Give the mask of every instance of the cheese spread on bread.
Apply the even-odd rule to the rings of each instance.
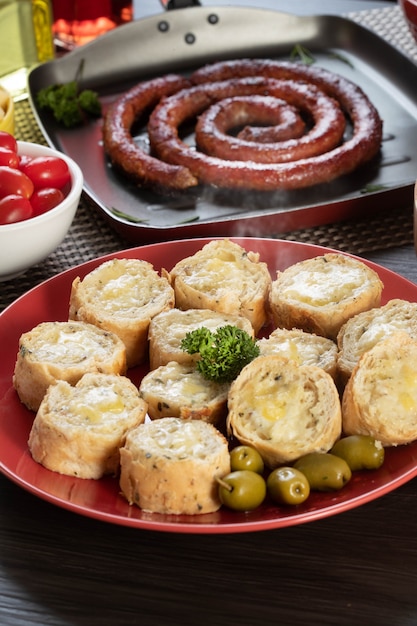
[[[114,474],[118,472],[120,458],[119,449],[123,444],[127,431],[144,422],[147,408],[146,403],[140,398],[136,386],[126,377],[113,374],[85,374],[74,387],[65,381],[58,381],[49,387],[36,415],[30,432],[28,444],[33,458],[48,469],[63,474],[85,478],[97,479],[107,474]]]
[[[274,355],[280,355],[293,361],[299,365],[315,365],[323,369],[335,379],[337,367],[337,345],[333,340],[298,329],[287,330],[279,328],[275,330],[266,338],[259,339],[257,342],[261,356]]]
[[[417,303],[407,301],[399,299],[393,299],[384,305],[356,315],[349,319],[340,329],[337,340],[339,350],[338,359],[338,367],[341,379],[346,383],[360,357],[377,343],[395,332],[402,330],[406,332],[412,337],[417,338]]]
[[[243,316],[250,320],[256,334],[268,319],[267,305],[271,279],[267,265],[259,260],[259,254],[247,251],[237,244],[227,239],[221,240],[213,240],[193,255],[178,262],[168,275],[175,292],[176,306],[181,309],[210,309],[224,313]]]
[[[49,385],[58,380],[65,380],[74,385],[85,373],[94,372],[124,374],[126,370],[126,348],[117,335],[84,322],[72,321],[70,322],[43,322],[21,336],[19,342],[19,349],[15,365],[13,383],[20,399],[30,410],[37,411]]]
[[[346,385],[342,401],[343,430],[347,434],[361,434],[370,435],[381,442],[383,446],[392,446],[409,443],[417,439],[417,341],[405,332],[399,331],[381,340],[361,356]]]
[[[213,423],[219,422],[221,418],[225,416],[229,384],[222,384],[206,380],[196,368],[194,364],[182,364],[175,362],[171,362],[151,371],[142,378],[139,389],[140,395],[148,405],[148,414],[151,419],[173,416],[185,419],[200,419]]]
[[[234,435],[239,442],[255,447],[263,457],[265,464],[272,468],[292,461],[310,452],[327,452],[339,437],[341,432],[341,410],[338,392],[332,377],[322,369],[315,366],[299,365],[281,356],[259,356],[245,367],[232,384],[229,392],[227,425],[229,433]]]
[[[125,444],[120,450],[121,460],[120,488],[130,504],[135,504],[144,510],[166,514],[202,514],[217,511],[221,505],[218,495],[217,477],[222,477],[230,472],[230,459],[227,440],[212,424],[198,420],[184,420],[173,417],[167,417],[144,424],[128,432]]]
[[[276,326],[289,329],[298,328],[336,340],[337,335],[342,325],[351,317],[360,312],[380,305],[381,296],[383,285],[377,273],[360,260],[346,255],[334,253],[327,254],[302,261],[291,266],[285,270],[277,273],[277,278],[272,284],[270,298],[271,313]]]
[[[181,343],[187,333],[204,326],[213,332],[222,326],[229,325],[235,326],[246,331],[252,338],[254,334],[253,327],[247,318],[236,315],[229,315],[206,309],[198,309],[182,310],[174,308],[156,315],[150,322],[148,337],[149,341],[149,354],[150,368],[154,369],[171,361],[187,364],[194,363],[199,358],[198,354],[191,354],[181,349]]]
[[[129,368],[144,362],[148,355],[148,347],[147,338],[150,321],[157,314],[174,306],[174,292],[166,278],[159,276],[150,263],[137,259],[120,259],[116,258],[103,263],[89,273],[82,279],[78,276],[73,282],[70,297],[69,318],[89,322],[118,335],[126,346],[127,362]]]

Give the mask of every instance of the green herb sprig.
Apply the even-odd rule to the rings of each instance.
[[[79,90],[79,79],[82,69],[82,64],[81,64],[75,80],[62,84],[54,84],[40,89],[36,96],[36,101],[40,109],[43,109],[51,111],[56,121],[68,128],[79,125],[90,117],[97,117],[101,116],[102,110],[100,101],[96,92],[90,89]]]
[[[235,326],[226,325],[219,328],[214,332],[205,327],[198,328],[186,334],[181,343],[181,349],[191,354],[199,353],[200,357],[196,365],[197,369],[205,378],[219,383],[232,382],[246,365],[259,355],[259,348],[254,339],[245,331]]]

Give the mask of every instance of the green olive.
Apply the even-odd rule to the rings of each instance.
[[[310,493],[310,485],[305,475],[298,469],[291,467],[280,467],[273,470],[269,475],[267,479],[267,491],[273,501],[282,504],[296,505],[300,504],[306,500]]]
[[[352,471],[378,469],[384,462],[385,451],[381,443],[368,435],[352,435],[340,439],[332,448],[331,453],[339,457],[344,459]]]
[[[255,472],[247,470],[239,470],[230,473],[223,477],[219,482],[219,496],[221,503],[231,509],[239,511],[249,511],[258,507],[264,501],[266,494],[266,483],[263,477]]]
[[[295,462],[294,467],[302,472],[306,477],[310,485],[311,490],[320,491],[335,491],[340,489],[350,481],[351,477],[351,470],[345,460],[330,453],[325,453],[313,452],[302,457]]]
[[[242,470],[249,470],[257,473],[262,474],[264,470],[264,463],[261,455],[255,448],[245,445],[241,445],[236,447],[231,451],[230,455],[231,471]]]

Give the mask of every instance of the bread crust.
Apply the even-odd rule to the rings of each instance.
[[[245,317],[234,315],[229,315],[206,309],[196,309],[182,310],[174,308],[157,315],[151,320],[148,333],[150,370],[173,361],[184,364],[193,364],[199,359],[199,354],[191,354],[181,349],[181,342],[187,333],[201,327],[206,327],[213,331],[222,326],[230,324],[246,331],[250,336],[254,338],[254,330],[249,320]]]
[[[266,338],[262,338],[257,341],[261,356],[276,355],[280,355],[293,361],[299,365],[314,365],[321,368],[329,374],[335,379],[337,375],[337,345],[333,340],[298,329],[287,329],[277,328]]]
[[[339,351],[337,359],[339,378],[343,384],[346,384],[361,356],[378,342],[391,334],[400,330],[407,332],[411,336],[417,339],[417,303],[398,299],[392,299],[383,306],[372,309],[353,316],[343,325],[338,334],[337,341]]]
[[[360,260],[338,253],[329,253],[296,263],[285,270],[277,273],[277,278],[271,285],[270,304],[273,319],[276,326],[290,329],[295,327],[336,340],[340,328],[349,318],[358,313],[380,305],[381,296],[383,285],[377,273]]]
[[[148,406],[148,414],[151,419],[159,419],[165,417],[178,417],[182,419],[200,419],[215,424],[225,417],[227,409],[227,398],[230,385],[226,383],[222,384],[206,380],[196,368],[194,364],[181,364],[174,361],[153,370],[143,377],[139,389],[140,394]]]
[[[347,434],[361,434],[370,435],[386,446],[394,446],[410,443],[417,438],[417,341],[406,333],[399,331],[378,342],[361,356],[350,377],[343,394],[342,403],[343,431]]]
[[[137,259],[113,259],[103,263],[83,278],[77,277],[73,282],[70,295],[69,318],[88,322],[117,334],[126,346],[127,364],[129,368],[145,362],[148,357],[148,345],[147,338],[150,321],[157,314],[174,306],[174,292],[166,278],[159,276],[150,263]]]
[[[19,340],[19,348],[14,370],[13,383],[20,399],[31,411],[37,411],[49,386],[57,380],[65,380],[74,386],[86,372],[124,374],[126,370],[126,350],[124,344],[117,335],[87,323],[76,321],[69,322],[43,322],[21,336]]]
[[[218,485],[215,477],[221,477],[230,472],[230,458],[226,439],[213,425],[199,420],[184,420],[168,417],[142,425],[130,431],[121,450],[121,466],[120,485],[122,492],[130,504],[135,504],[144,510],[163,514],[188,515],[203,514],[217,511],[221,505],[218,495]]]
[[[28,440],[29,449],[34,459],[48,469],[59,473],[86,479],[98,479],[107,474],[114,474],[118,472],[120,460],[119,448],[123,445],[127,431],[143,423],[146,415],[146,403],[140,398],[136,386],[127,377],[111,374],[85,374],[74,387],[65,381],[58,381],[50,386],[41,404],[33,423]]]
[[[243,316],[250,320],[256,334],[269,319],[268,304],[271,277],[266,263],[260,261],[259,254],[246,250],[228,239],[212,240],[192,256],[181,260],[167,274],[175,291],[176,307],[182,309],[209,309],[223,313]]]
[[[341,408],[338,392],[332,377],[319,367],[306,365],[300,366],[280,356],[259,356],[245,367],[232,384],[228,400],[229,413],[227,419],[228,432],[236,437],[239,442],[255,447],[262,456],[266,465],[271,468],[293,461],[310,452],[327,452],[341,435]]]

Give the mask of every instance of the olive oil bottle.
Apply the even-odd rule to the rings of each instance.
[[[54,48],[52,36],[52,28],[51,9],[49,0],[0,0],[0,83],[13,95],[14,99],[26,97],[27,89],[27,77],[30,70],[38,64],[50,60],[54,57]]]

